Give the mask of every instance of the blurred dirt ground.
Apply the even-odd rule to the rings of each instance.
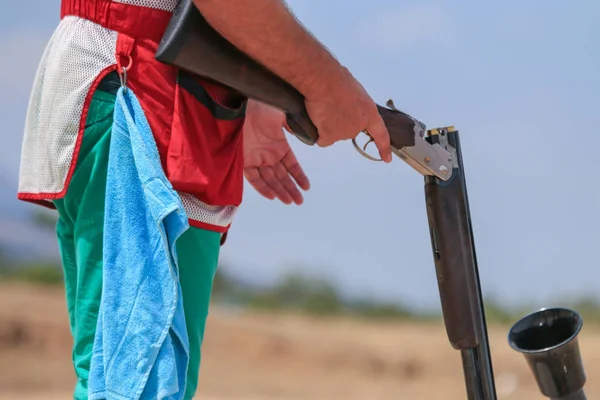
[[[466,399],[459,353],[449,347],[442,324],[386,323],[370,323],[346,319],[314,319],[291,315],[283,316],[234,312],[215,307],[210,315],[204,351],[198,399],[211,400],[297,400],[359,400]],[[70,361],[71,342],[62,290],[23,285],[0,285],[0,400],[49,400],[70,399],[74,378]],[[490,327],[490,335],[499,398],[515,400],[543,399],[533,381],[524,359],[509,348],[506,342],[506,327]],[[587,391],[590,398],[600,398],[600,350],[600,327],[584,325],[580,341],[588,378]]]

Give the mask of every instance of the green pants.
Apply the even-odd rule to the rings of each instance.
[[[72,359],[77,378],[74,400],[87,399],[87,385],[102,288],[102,268],[104,203],[109,148],[116,91],[109,85],[102,85],[94,94],[86,121],[86,127],[76,168],[65,197],[54,202],[58,211],[57,236],[64,269],[66,299],[73,340]],[[197,389],[201,352],[213,281],[217,266],[220,248],[220,233],[190,227],[177,241],[177,248],[184,307],[189,339],[190,357],[185,400],[192,399]]]

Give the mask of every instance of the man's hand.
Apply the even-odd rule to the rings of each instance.
[[[239,49],[288,82],[304,95],[309,115],[319,132],[320,138],[317,144],[324,147],[332,144],[337,141],[355,138],[361,131],[366,130],[374,140],[379,150],[381,158],[391,162],[391,151],[389,135],[373,101],[365,90],[322,44],[303,27],[288,8],[284,0],[194,0],[194,3],[212,27]]]
[[[355,138],[360,132],[364,131],[372,137],[379,151],[381,158],[388,163],[392,161],[389,133],[380,115],[374,102],[363,87],[351,74],[346,68],[340,67],[340,73],[332,76],[324,76],[321,82],[322,87],[312,93],[307,93],[305,102],[309,116],[317,128],[319,133],[317,144],[322,147],[330,146],[338,141]]]
[[[304,173],[289,145],[283,130],[285,126],[285,115],[278,110],[249,99],[244,127],[244,174],[249,183],[262,195],[271,200],[277,198],[285,204],[295,203],[299,205],[303,203],[303,197],[297,185],[304,190],[308,190],[310,186],[308,178]]]

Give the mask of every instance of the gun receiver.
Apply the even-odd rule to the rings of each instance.
[[[318,138],[318,133],[307,112],[303,95],[284,80],[242,52],[218,33],[205,19],[191,0],[180,0],[167,27],[155,56],[158,61],[168,64],[223,85],[247,98],[253,99],[277,108],[285,112],[288,125],[296,137],[307,145],[314,145]],[[378,110],[389,132],[391,145],[394,153],[423,175],[432,175],[444,180],[449,179],[452,172],[450,154],[440,147],[425,142],[424,137],[426,128],[423,123],[396,108],[388,100],[388,108],[378,105]]]

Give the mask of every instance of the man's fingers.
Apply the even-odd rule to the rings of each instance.
[[[293,152],[290,150],[284,157],[282,160],[283,165],[295,181],[302,189],[306,191],[310,189],[310,182],[296,158]]]
[[[381,158],[386,162],[391,162],[392,158],[390,140],[389,134],[387,129],[384,123],[382,118],[377,114],[371,122],[369,127],[367,128],[370,136],[372,137],[379,151]]]
[[[310,186],[308,179],[297,162],[292,152],[290,156],[286,156],[283,161],[272,167],[246,168],[244,171],[245,177],[255,190],[265,197],[271,200],[277,198],[285,204],[295,203],[299,205],[303,204],[303,197],[300,191],[294,182],[294,179],[302,189],[307,190]]]
[[[277,197],[275,193],[267,184],[261,176],[257,168],[247,168],[244,172],[245,176],[247,180],[253,187],[256,191],[262,195],[270,200],[274,200]]]
[[[292,197],[286,190],[276,176],[272,168],[270,167],[260,167],[259,170],[260,175],[276,195],[279,200],[286,204],[291,204],[293,200]]]
[[[284,188],[292,198],[297,205],[301,205],[303,202],[303,197],[301,193],[298,189],[296,185],[293,181],[284,165],[281,163],[277,163],[273,168],[275,175],[278,179]]]

